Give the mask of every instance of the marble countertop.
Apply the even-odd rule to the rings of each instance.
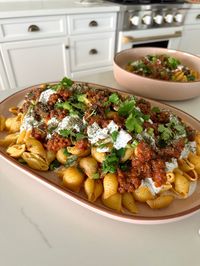
[[[51,0],[45,1],[39,0],[37,1],[24,1],[14,2],[16,1],[10,2],[11,1],[0,2],[0,18],[9,18],[25,16],[48,15],[64,14],[81,13],[107,12],[118,11],[120,10],[120,6],[116,4],[109,2],[90,3],[86,4],[83,3],[79,0]]]
[[[137,225],[119,222],[96,214],[78,205],[50,190],[34,180],[22,173],[17,171],[2,160],[0,166],[0,209],[1,213],[0,224],[0,260],[2,266],[53,266],[57,265],[62,266],[95,266],[112,265],[119,266],[148,265],[158,266],[162,265],[179,266],[199,266],[200,256],[199,250],[200,244],[200,237],[199,233],[200,225],[200,212],[197,213],[190,217],[177,222],[159,225]],[[200,119],[200,97],[183,102],[171,102],[170,104],[179,108]],[[116,83],[111,72],[85,77],[81,80],[119,88],[120,88]],[[14,91],[0,91],[0,100],[13,93]]]

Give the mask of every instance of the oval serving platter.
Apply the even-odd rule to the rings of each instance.
[[[42,172],[31,169],[28,167],[19,163],[14,159],[7,155],[4,148],[0,147],[0,160],[4,160],[17,170],[22,172],[54,191],[84,207],[104,216],[120,221],[137,224],[157,224],[175,221],[185,218],[197,212],[200,208],[200,182],[197,182],[197,186],[195,192],[191,196],[186,199],[180,200],[176,200],[168,207],[164,209],[154,210],[144,204],[138,203],[139,213],[137,214],[131,214],[125,211],[122,213],[117,212],[106,207],[102,204],[100,200],[94,203],[89,202],[83,192],[76,193],[71,191],[62,185],[61,181],[53,172]],[[10,107],[19,105],[26,94],[27,93],[34,88],[40,85],[36,85],[20,91],[8,97],[0,103],[0,113],[8,118],[10,114],[8,110]],[[153,100],[147,99],[152,105],[169,110],[181,117],[185,123],[200,132],[200,122],[196,119],[188,114],[176,108]],[[106,90],[115,91],[115,89],[91,83],[86,83],[90,87]],[[116,90],[125,95],[126,93]],[[4,133],[0,133],[1,137]]]

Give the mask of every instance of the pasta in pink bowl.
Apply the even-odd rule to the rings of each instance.
[[[65,78],[57,83],[45,84],[34,86],[16,93],[0,103],[0,158],[8,162],[20,171],[24,171],[31,177],[66,197],[85,207],[105,216],[125,222],[149,224],[154,223],[163,223],[180,219],[192,214],[200,209],[200,186],[198,181],[200,174],[200,124],[198,120],[175,108],[149,99],[139,97],[95,84],[78,82]]]
[[[200,57],[181,51],[162,48],[148,47],[141,47],[139,48],[126,49],[116,54],[113,61],[113,70],[115,79],[124,91],[152,99],[172,101],[178,101],[185,100],[200,96],[200,81],[199,77],[200,69]]]

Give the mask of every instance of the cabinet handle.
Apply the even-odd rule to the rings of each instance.
[[[35,32],[40,31],[40,28],[36,25],[30,25],[28,28],[28,32]]]
[[[70,48],[68,44],[67,46],[66,44],[65,49],[69,49]]]
[[[200,19],[200,15],[199,13],[196,17],[196,19]]]
[[[98,25],[97,21],[93,20],[89,23],[89,27],[97,27]]]
[[[99,52],[95,49],[91,49],[89,52],[90,55],[93,55],[98,53]]]

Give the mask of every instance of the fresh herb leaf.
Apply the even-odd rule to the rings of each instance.
[[[188,81],[194,81],[195,80],[195,76],[191,75],[188,75],[187,78]]]
[[[127,129],[131,132],[134,132],[139,134],[143,131],[142,122],[140,118],[141,117],[136,117],[131,113],[127,119],[126,120],[125,125]]]
[[[72,86],[73,85],[73,81],[70,79],[66,77],[64,77],[60,83],[62,86],[68,88]]]
[[[154,134],[154,129],[150,127],[147,129],[147,131],[148,135],[153,136]]]
[[[52,171],[58,168],[59,166],[60,168],[61,163],[56,159],[50,164],[49,169]]]
[[[102,143],[98,145],[98,148],[102,149],[106,147],[108,145],[106,143]]]
[[[180,65],[180,61],[177,59],[173,57],[171,57],[169,56],[167,60],[168,62],[168,66],[173,69],[175,69],[179,66],[177,65]]]
[[[143,121],[148,121],[150,119],[150,115],[144,115],[143,113],[142,118],[145,120]]]
[[[84,134],[80,132],[78,133],[76,133],[76,140],[78,141],[86,138],[88,137]]]
[[[55,104],[55,108],[68,110],[69,111],[73,110],[73,108],[70,103],[66,101],[67,102],[58,102]]]
[[[124,148],[120,148],[122,149],[116,150],[116,154],[119,159],[121,159],[125,154],[125,150],[127,149]]]
[[[123,171],[124,171],[124,172],[129,170],[131,167],[131,160],[127,160],[126,162],[122,163],[119,164],[119,168]]]
[[[94,173],[92,176],[93,179],[99,179],[100,177],[99,173]]]
[[[112,103],[116,105],[117,105],[121,102],[119,97],[117,93],[113,93],[109,96],[108,101],[104,102],[104,106],[109,105],[111,103]]]
[[[73,82],[72,80],[66,77],[65,77],[57,84],[53,85],[49,85],[48,88],[52,88],[51,89],[56,91],[62,88],[68,89],[69,88],[72,86]]]
[[[151,110],[151,112],[156,113],[160,113],[160,111],[159,107],[153,107]]]
[[[67,149],[66,147],[63,149],[63,153],[65,156],[69,156],[70,154]]]
[[[86,105],[80,102],[78,103],[71,103],[71,105],[77,109],[78,109],[84,112],[86,109]]]
[[[139,143],[137,140],[135,140],[131,143],[131,147],[135,149]]]
[[[19,157],[18,162],[24,165],[28,163],[22,158],[20,158]]]
[[[177,132],[179,135],[185,135],[186,137],[186,131],[184,126],[180,124],[176,125],[175,124],[174,128]]]
[[[111,137],[114,142],[116,141],[119,134],[119,132],[118,131],[114,131],[111,133]]]
[[[78,115],[78,111],[74,109],[74,107],[70,103],[66,101],[67,102],[61,102],[63,103],[58,102],[55,104],[55,108],[68,110],[71,116],[72,115]]]
[[[120,159],[124,156],[125,152],[125,148],[122,148],[118,150],[114,149],[113,148],[110,154],[105,157],[107,158],[103,161],[102,165],[102,169],[103,173],[115,173],[117,170],[118,164],[119,166]]]
[[[103,161],[102,165],[102,169],[103,173],[114,173],[116,172],[119,161],[119,159],[116,154],[114,150],[112,150],[110,154],[105,157],[107,158]]]
[[[66,164],[65,162],[65,167],[69,167],[74,165],[77,161],[78,157],[77,155],[70,155],[67,159]]]
[[[118,111],[118,114],[122,116],[126,116],[126,117],[134,110],[136,101],[134,97],[131,97],[131,99],[126,100],[122,103],[121,104]]]
[[[168,142],[171,138],[172,140],[173,134],[172,130],[168,127],[166,127],[162,124],[161,123],[158,127],[158,132],[162,134],[160,134],[161,139],[165,141],[166,142]]]
[[[63,129],[59,131],[59,134],[64,137],[67,138],[70,136],[76,137],[75,136],[77,135],[71,130]]]

